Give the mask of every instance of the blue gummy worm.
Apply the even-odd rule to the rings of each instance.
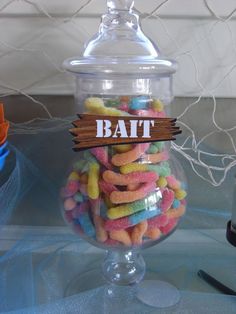
[[[82,229],[85,233],[87,236],[94,237],[96,233],[95,230],[95,229],[92,223],[88,213],[83,213],[83,214],[79,216],[78,220],[80,224]]]
[[[149,219],[161,213],[161,209],[155,207],[151,207],[147,210],[145,210],[138,213],[132,215],[128,217],[129,221],[132,225],[135,225],[147,219]]]

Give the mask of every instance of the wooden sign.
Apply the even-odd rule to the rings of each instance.
[[[74,141],[75,143],[74,150],[77,151],[94,147],[113,145],[127,144],[163,141],[168,141],[175,140],[175,135],[179,134],[182,132],[179,127],[176,126],[177,119],[169,118],[158,118],[134,116],[108,116],[102,115],[78,114],[79,120],[73,121],[74,128],[69,131],[75,137]]]

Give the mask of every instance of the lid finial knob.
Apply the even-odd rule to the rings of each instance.
[[[131,11],[134,5],[134,0],[107,0],[107,4],[109,11]]]

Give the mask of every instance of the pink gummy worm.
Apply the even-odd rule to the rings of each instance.
[[[106,149],[103,147],[95,147],[97,148],[93,148],[90,150],[93,155],[95,156],[98,161],[108,169],[112,169],[112,167],[110,163],[109,162],[108,153],[107,149]]]
[[[167,225],[162,227],[160,227],[161,232],[165,235],[169,234],[175,227],[177,225],[178,221],[178,219],[173,218],[175,219],[170,219]]]
[[[153,163],[153,164],[158,163],[162,161],[165,161],[169,159],[169,155],[167,151],[164,151],[164,152],[152,154],[147,154],[143,155],[142,160],[145,160],[146,162]]]
[[[168,184],[168,188],[169,187],[172,189],[177,190],[175,189],[179,189],[181,188],[181,184],[172,174],[171,176],[167,176],[166,179]]]
[[[128,217],[123,217],[125,218],[122,218],[114,220],[106,220],[105,223],[105,230],[110,231],[115,230],[128,229],[126,228],[130,227],[130,222]]]
[[[145,197],[156,189],[156,183],[154,182],[147,182],[149,183],[144,183],[140,188],[135,191],[115,191],[111,193],[110,198],[111,202],[114,204],[130,203],[144,198]]]
[[[171,206],[175,198],[175,195],[173,191],[168,189],[165,189],[162,194],[162,200],[160,204],[160,209],[161,207],[162,212],[166,212]]]
[[[122,111],[128,112],[129,108],[128,104],[127,103],[123,103],[117,108]]]
[[[116,154],[112,157],[112,161],[113,165],[118,166],[122,166],[133,162],[134,161],[135,161],[143,155],[149,147],[150,145],[150,143],[144,143],[140,144],[137,144],[133,149],[129,151],[124,153]]]
[[[141,183],[156,181],[158,180],[158,174],[155,172],[134,172],[127,174],[121,174],[108,170],[103,173],[103,178],[105,182],[110,183],[116,185],[125,185]]]
[[[129,113],[133,115],[139,116],[150,117],[164,118],[166,117],[166,113],[163,111],[161,112],[157,112],[152,109],[145,110],[141,109],[139,110],[129,110]]]
[[[112,184],[108,183],[103,180],[100,180],[99,182],[99,186],[102,192],[107,195],[110,196],[111,193],[119,190]]]
[[[167,224],[169,220],[167,215],[163,214],[158,216],[157,216],[150,219],[148,219],[148,228],[151,229],[159,228],[167,225]]]

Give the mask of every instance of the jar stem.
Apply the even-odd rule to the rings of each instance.
[[[106,280],[110,283],[117,285],[124,286],[128,286],[136,284],[140,282],[143,278],[145,274],[146,267],[145,262],[140,252],[136,251],[123,251],[121,250],[117,251],[111,250],[106,252],[107,253],[103,263],[103,274]]]

